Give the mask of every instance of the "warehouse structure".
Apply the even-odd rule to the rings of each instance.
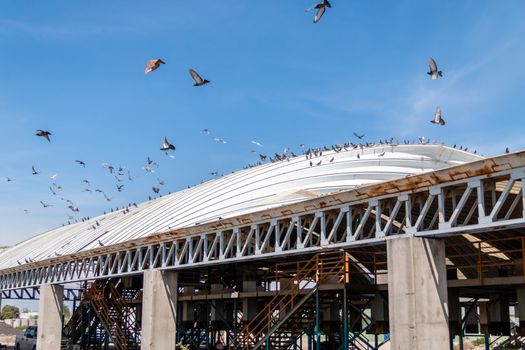
[[[524,210],[525,151],[487,158],[445,146],[423,144],[419,145],[380,145],[316,152],[247,169],[198,186],[81,223],[58,228],[21,243],[0,255],[0,286],[3,298],[39,298],[40,306],[39,350],[59,349],[64,338],[84,349],[104,348],[110,343],[118,349],[174,349],[179,342],[195,349],[208,348],[220,343],[235,349],[376,349],[388,342],[391,349],[446,349],[454,337],[472,333],[487,337],[502,336],[499,342],[519,344],[525,331],[525,215]],[[60,312],[65,298],[76,301],[72,319],[64,326]],[[515,325],[508,311],[514,308],[522,317]]]

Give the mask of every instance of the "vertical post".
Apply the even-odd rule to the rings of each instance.
[[[348,307],[347,300],[348,302],[347,291],[349,280],[349,260],[347,255],[345,253],[345,271],[343,291],[343,306],[342,310],[343,324],[342,345],[344,350],[348,349]]]
[[[238,330],[238,303],[237,299],[234,299],[234,313],[233,318],[234,316],[233,323],[233,331],[234,333],[233,336],[235,340],[237,338]]]
[[[142,350],[156,350],[175,349],[176,343],[176,332],[178,281],[178,273],[171,271],[163,271],[154,269],[144,271],[144,275],[142,321],[142,337],[141,346]]]
[[[313,330],[311,325],[308,330],[308,350],[313,350]]]
[[[484,335],[485,339],[485,348],[486,350],[490,350],[490,335],[488,334],[486,334]]]
[[[316,343],[316,350],[320,350],[320,338],[321,333],[320,328],[320,299],[319,284],[317,285],[316,296],[316,323],[315,327]]]
[[[64,289],[62,285],[57,285],[45,284],[40,287],[39,314],[39,327],[37,335],[37,348],[40,350],[60,350],[61,346],[63,305],[63,297]]]

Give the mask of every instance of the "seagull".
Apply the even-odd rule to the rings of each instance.
[[[43,203],[45,202],[41,201],[40,202],[44,208],[51,207],[54,205]]]
[[[220,143],[226,144],[227,142],[227,141],[221,138],[214,138],[213,140]]]
[[[209,83],[211,82],[205,79],[202,79],[198,73],[192,69],[189,69],[189,72],[191,76],[194,80],[195,82],[194,86],[201,86],[205,84]]]
[[[165,63],[162,59],[158,58],[160,59],[155,59],[148,61],[145,69],[145,73],[146,75],[159,68],[161,64],[165,64]]]
[[[319,22],[319,21],[323,15],[326,9],[326,7],[331,8],[331,5],[329,1],[327,0],[323,0],[323,2],[322,3],[318,3],[305,11],[308,12],[313,9],[317,9],[317,12],[314,18],[313,22],[315,23]]]
[[[160,189],[156,187],[152,187],[153,192],[155,193],[159,193]]]
[[[429,63],[429,72],[426,73],[429,75],[430,75],[432,80],[435,80],[439,78],[437,77],[442,77],[442,71],[438,70],[437,64],[436,64],[435,60],[431,57],[430,56]]]
[[[34,166],[32,166],[32,175],[38,175],[39,173],[35,170]]]
[[[430,121],[431,123],[441,125],[445,125],[445,121],[442,117],[442,115],[441,108],[438,106],[435,111],[435,115],[434,119]]]
[[[357,138],[361,140],[366,135],[364,134],[360,135],[355,132],[353,132],[353,135],[357,137]]]
[[[257,146],[262,148],[264,146],[262,144],[256,141],[253,141],[252,139],[251,143],[255,145],[257,145]]]
[[[80,160],[76,160],[74,161],[85,168],[86,165],[85,162],[84,162]]]
[[[38,129],[36,132],[36,136],[42,137],[49,141],[50,143],[50,137],[48,136],[52,134],[48,131],[46,131]]]
[[[163,144],[160,150],[164,151],[175,150],[176,148],[173,144],[169,143],[169,142],[166,137],[164,137]]]

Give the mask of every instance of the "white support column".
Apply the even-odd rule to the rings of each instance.
[[[171,271],[161,271],[156,269],[144,270],[143,302],[142,307],[142,334],[141,349],[146,350],[175,350],[176,344],[176,320],[178,281],[178,273]]]
[[[60,285],[43,284],[40,288],[39,313],[39,318],[38,322],[39,326],[37,334],[37,348],[40,350],[60,350],[61,346],[62,325],[63,313],[63,303],[64,287]]]
[[[448,312],[445,249],[444,241],[410,236],[402,236],[387,240],[389,313],[391,340],[391,349],[396,350],[417,349],[436,350],[449,348]]]

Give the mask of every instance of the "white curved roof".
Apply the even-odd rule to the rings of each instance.
[[[57,228],[22,242],[0,255],[0,269],[17,266],[29,260],[36,261],[60,255],[66,255],[99,247],[99,240],[106,246],[174,229],[200,224],[262,210],[311,198],[321,194],[350,189],[360,185],[369,184],[478,160],[483,157],[441,145],[380,145],[361,149],[323,152],[321,156],[308,159],[304,155],[286,160],[262,165],[233,173],[224,177],[206,182],[198,186],[140,204],[136,207],[130,207],[128,213],[114,212],[83,222]]]

